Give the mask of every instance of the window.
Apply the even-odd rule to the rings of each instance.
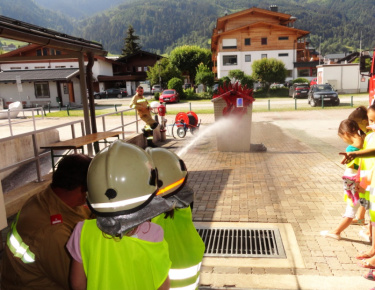
[[[142,67],[137,67],[137,71],[140,72],[142,72]]]
[[[145,65],[144,70],[146,73],[148,69]]]
[[[65,83],[63,85],[63,90],[64,94],[68,94],[69,93],[68,89],[68,85],[69,84]]]
[[[299,69],[298,72],[298,77],[308,77],[309,75],[309,69]]]
[[[34,69],[45,69],[45,66],[35,66]]]
[[[245,62],[251,62],[251,55],[245,55]]]
[[[267,58],[267,54],[261,54],[261,59],[266,58]]]
[[[38,56],[42,56],[42,52],[41,49],[38,49],[36,52],[37,57]]]
[[[47,56],[48,54],[48,49],[47,48],[43,48],[43,56]]]
[[[21,67],[10,67],[11,70],[17,70],[21,69]]]
[[[236,49],[237,47],[237,39],[223,39],[222,46],[223,44],[223,49]]]
[[[36,99],[37,98],[48,98],[50,97],[49,88],[49,83],[47,82],[35,82],[34,86],[35,92]]]
[[[263,45],[267,45],[267,38],[261,38],[261,44]]]
[[[55,68],[66,68],[66,66],[55,66]]]
[[[287,36],[281,36],[277,39],[282,40],[289,40],[289,37]]]
[[[223,58],[223,63],[224,67],[226,65],[237,65],[237,55],[224,55]]]
[[[281,57],[288,57],[288,53],[279,53],[278,56]]]
[[[251,39],[249,38],[245,38],[244,40],[244,44],[248,46],[249,45],[251,45]]]

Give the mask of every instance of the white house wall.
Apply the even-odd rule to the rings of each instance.
[[[49,102],[52,106],[56,107],[59,105],[56,99],[58,95],[57,82],[53,81],[49,81],[50,98],[36,98],[35,95],[34,82],[22,82],[22,92],[18,92],[17,85],[10,83],[0,83],[0,98],[2,98],[4,103],[18,101],[25,102],[27,107],[35,106],[35,104],[44,105]],[[75,98],[75,104],[82,105],[82,100],[80,90],[80,81],[76,78],[72,79]],[[64,93],[63,86],[64,85],[60,83],[63,101],[63,105],[67,105],[69,101],[69,95]]]
[[[244,71],[245,74],[250,75],[252,74],[252,65],[255,60],[260,60],[262,55],[262,54],[266,54],[268,58],[274,58],[283,61],[287,70],[293,70],[293,64],[294,50],[268,50],[263,51],[247,51],[225,52],[219,52],[217,57],[218,79],[228,75],[229,71],[237,69]],[[223,55],[237,55],[237,65],[223,65]],[[251,62],[245,62],[245,55],[251,55]],[[285,54],[289,55],[284,57],[279,57],[280,53]]]
[[[113,73],[112,64],[106,61],[99,59],[97,61],[96,60],[92,69],[93,74],[95,78],[99,75],[113,76]],[[85,65],[87,64],[86,62]]]

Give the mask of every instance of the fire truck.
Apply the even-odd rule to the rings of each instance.
[[[375,95],[375,60],[374,62],[375,48],[371,55],[367,52],[362,52],[360,58],[360,69],[361,75],[365,76],[369,76],[369,86],[368,84],[369,92],[369,105],[373,104]]]

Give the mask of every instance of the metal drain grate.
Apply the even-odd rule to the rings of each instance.
[[[262,229],[240,228],[196,228],[199,234],[204,242],[206,247],[204,255],[214,257],[214,256],[223,257],[252,257],[285,258],[286,257],[280,233],[278,229]]]

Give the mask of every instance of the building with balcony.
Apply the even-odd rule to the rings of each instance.
[[[294,79],[300,77],[311,79],[316,76],[316,65],[318,65],[318,57],[313,48],[309,47],[309,40],[308,36],[310,32],[294,28],[294,24],[297,19],[291,15],[278,12],[278,7],[274,5],[268,10],[254,7],[218,18],[217,23],[212,35],[211,42],[211,48],[213,60],[213,71],[217,78],[227,76],[230,70],[239,69],[245,72],[245,74],[251,75],[252,71],[252,63],[256,60],[264,58],[274,58],[283,61],[288,72],[287,80]]]

